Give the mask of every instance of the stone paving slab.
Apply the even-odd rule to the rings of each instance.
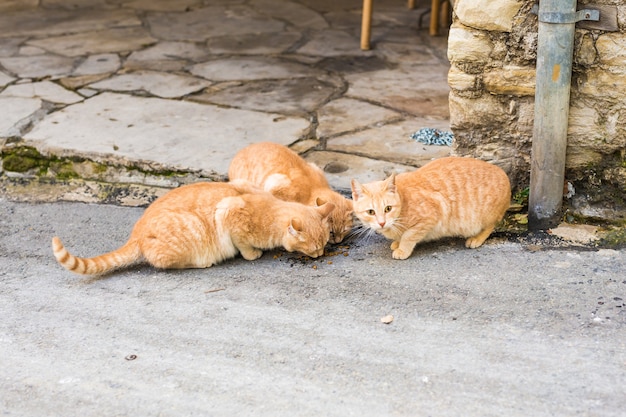
[[[0,87],[4,87],[16,79],[4,73],[0,72]]]
[[[246,81],[270,79],[279,79],[313,77],[317,75],[321,75],[321,71],[296,62],[292,62],[272,57],[248,57],[236,58],[213,59],[206,62],[193,65],[189,70],[193,74],[214,81]]]
[[[174,1],[168,0],[132,0],[128,1],[124,0],[115,0],[116,3],[124,4],[124,6],[134,9],[146,11],[175,12],[183,12],[199,6],[203,3],[201,0],[178,0]]]
[[[248,55],[272,55],[285,53],[295,45],[302,39],[302,34],[298,32],[278,32],[274,33],[247,34],[232,36],[225,36],[213,37],[207,41],[207,48],[210,53],[219,55],[232,53]]]
[[[39,82],[13,85],[8,87],[0,93],[0,97],[13,97],[34,98],[38,98],[55,103],[68,104],[76,103],[82,101],[84,97],[63,88],[57,84],[47,81],[43,81]]]
[[[124,91],[131,92],[139,90],[147,92],[157,97],[164,98],[175,98],[182,97],[201,90],[211,85],[211,82],[194,77],[150,71],[139,71],[131,73],[118,75],[95,83],[89,84],[88,87],[97,90],[123,92]]]
[[[72,33],[89,32],[118,27],[141,26],[141,21],[132,10],[124,9],[82,7],[71,10],[63,8],[29,8],[18,12],[1,14],[0,17],[1,37],[11,37],[32,36],[56,39],[56,36]],[[53,44],[53,40],[47,41],[43,39],[35,43]]]
[[[315,151],[306,155],[305,159],[317,165],[322,168],[329,182],[336,189],[344,194],[348,195],[351,189],[350,182],[353,178],[363,183],[374,181],[378,181],[384,179],[392,173],[399,173],[411,171],[416,167],[349,154],[325,151]]]
[[[73,161],[72,181],[55,178],[59,191],[45,190],[47,196],[96,202],[107,183],[171,186],[198,178],[225,179],[230,157],[250,143],[267,140],[288,145],[325,169],[333,187],[347,191],[352,175],[362,181],[381,179],[393,171],[412,170],[433,158],[448,154],[449,148],[421,146],[407,137],[422,126],[449,130],[446,40],[427,36],[427,30],[418,28],[419,17],[430,4],[425,0],[414,10],[408,10],[405,3],[376,5],[373,23],[373,48],[367,52],[359,49],[361,5],[347,0],[178,0],[74,0],[71,5],[61,0],[47,0],[45,4],[5,2],[0,5],[0,72],[0,151],[4,156],[21,146],[32,146],[43,156]],[[3,166],[0,179],[13,181],[12,190],[40,175],[36,169],[16,173]],[[88,161],[111,165],[97,175],[90,174]],[[179,172],[169,180],[161,175],[165,169]],[[60,171],[49,168],[44,178],[53,178]],[[114,201],[133,205],[132,199],[119,198]],[[148,195],[144,191],[126,191],[135,194]]]
[[[0,97],[0,108],[2,108],[2,115],[0,118],[0,138],[5,137],[19,136],[25,120],[26,120],[41,108],[42,103],[40,99],[30,98]]]
[[[252,0],[251,5],[262,13],[269,14],[275,19],[287,21],[296,29],[300,31],[307,30],[324,30],[328,28],[329,24],[321,14],[313,9],[290,1],[262,0]]]
[[[199,42],[204,41],[213,36],[252,34],[274,32],[281,32],[285,26],[283,22],[261,14],[249,7],[243,5],[215,6],[210,6],[196,10],[192,13],[177,14],[169,13],[152,13],[147,16],[147,20],[152,32],[161,39],[173,41],[192,41]]]
[[[348,132],[356,128],[374,125],[378,124],[382,125],[393,120],[397,120],[402,117],[398,112],[364,102],[348,98],[341,98],[330,102],[319,109],[318,114],[318,125],[317,134],[319,138],[326,138]]]
[[[132,51],[157,42],[156,38],[152,37],[146,29],[138,26],[134,27],[113,28],[101,30],[96,32],[88,32],[42,39],[34,41],[30,41],[30,44],[41,48],[59,55],[73,57],[91,54]]]
[[[238,85],[233,85],[225,89],[221,89],[216,92],[206,92],[191,99],[202,102],[245,109],[262,112],[282,113],[288,115],[305,115],[312,112],[329,100],[335,92],[335,86],[329,83],[315,78],[302,78],[298,79],[268,80],[253,81]]]
[[[40,55],[36,56],[5,57],[0,58],[0,65],[19,78],[40,78],[49,77],[53,79],[58,78],[71,72],[77,62],[75,59],[71,58],[53,55]]]
[[[434,66],[427,65],[423,66],[402,65],[398,68],[359,74],[349,74],[345,76],[349,86],[347,96],[361,98],[377,102],[389,107],[399,109],[415,115],[428,115],[443,118],[449,118],[448,99],[449,88],[447,82],[447,75],[442,65]]]
[[[125,69],[152,69],[156,71],[178,71],[182,70],[188,65],[189,61],[197,62],[207,60],[210,56],[210,52],[194,43],[182,42],[162,42],[141,50],[132,52],[124,62]]]
[[[116,71],[120,68],[121,62],[120,58],[117,54],[109,53],[101,54],[90,55],[72,72],[71,76],[96,75],[94,74],[112,73]]]
[[[190,102],[174,101],[156,98],[145,98],[113,93],[103,93],[78,104],[53,113],[37,124],[35,128],[24,136],[27,143],[35,146],[42,152],[63,156],[74,155],[122,164],[137,164],[149,166],[153,163],[162,168],[195,170],[210,173],[227,173],[229,161],[238,150],[254,142],[270,140],[287,145],[295,138],[299,137],[310,127],[306,119],[209,106]]]
[[[395,163],[417,167],[421,166],[435,158],[450,156],[451,148],[446,146],[425,145],[410,139],[410,135],[422,128],[427,127],[447,130],[449,126],[447,121],[424,119],[423,118],[389,124],[334,138],[328,140],[326,150],[364,156],[372,159],[389,161]]]

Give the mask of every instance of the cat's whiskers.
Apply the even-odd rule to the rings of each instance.
[[[355,223],[352,229],[346,237],[346,239],[352,239],[356,240],[360,242],[368,243],[371,238],[376,235],[375,231],[367,226],[360,223]]]

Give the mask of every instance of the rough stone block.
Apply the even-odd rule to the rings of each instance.
[[[534,96],[536,80],[534,68],[524,67],[505,67],[484,74],[483,80],[486,90],[493,94],[521,96]]]
[[[470,64],[482,66],[487,62],[493,49],[492,41],[486,33],[463,26],[455,23],[451,28],[449,32],[448,43],[448,59],[454,64]]]
[[[485,128],[492,129],[496,125],[500,130],[510,117],[507,107],[494,96],[490,95],[484,95],[475,99],[470,99],[461,97],[451,92],[449,99],[450,103],[450,124],[455,134],[457,129],[466,130],[472,130]]]
[[[596,48],[592,34],[589,33],[584,35],[581,39],[577,49],[574,54],[574,62],[579,65],[585,66],[589,66],[594,64],[598,54],[597,53]]]
[[[584,78],[580,78],[578,85],[578,92],[588,96],[601,98],[607,100],[623,102],[625,97],[626,87],[626,69],[622,68],[615,68],[611,70],[606,70],[599,68],[595,68],[587,71]]]
[[[510,32],[513,26],[513,19],[525,2],[517,0],[501,0],[497,1],[485,0],[456,0],[454,8],[455,12],[459,19],[464,25],[484,30],[504,32]]]
[[[590,149],[586,149],[579,146],[573,145],[568,146],[566,157],[566,169],[578,169],[597,164],[602,160],[603,156],[601,153],[595,151]]]
[[[482,83],[477,75],[469,74],[465,73],[453,65],[448,73],[448,83],[451,88],[455,90],[462,91],[474,91],[482,89]]]
[[[626,61],[626,36],[620,32],[608,33],[599,36],[595,43],[596,48],[598,53],[599,61],[601,64],[623,68]]]

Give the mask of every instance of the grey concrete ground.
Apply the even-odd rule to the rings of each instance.
[[[252,263],[239,258],[205,270],[159,271],[143,265],[96,280],[70,274],[55,263],[48,241],[58,234],[77,255],[93,255],[115,248],[123,242],[142,209],[77,203],[31,204],[0,201],[0,414],[10,416],[351,416],[623,416],[626,405],[626,250],[587,250],[536,245],[533,240],[509,241],[497,235],[476,251],[465,249],[461,241],[451,240],[420,246],[408,261],[392,260],[387,243],[377,236],[333,248],[328,256],[313,261],[277,250]],[[380,322],[387,314],[395,317],[389,325]]]

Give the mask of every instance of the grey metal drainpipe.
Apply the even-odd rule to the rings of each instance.
[[[595,10],[583,10],[576,12],[576,0],[540,0],[538,15],[539,19],[538,34],[533,140],[532,145],[528,217],[530,230],[543,230],[556,226],[560,219],[562,206],[567,140],[569,105],[575,26],[578,20],[599,20],[599,12]]]

